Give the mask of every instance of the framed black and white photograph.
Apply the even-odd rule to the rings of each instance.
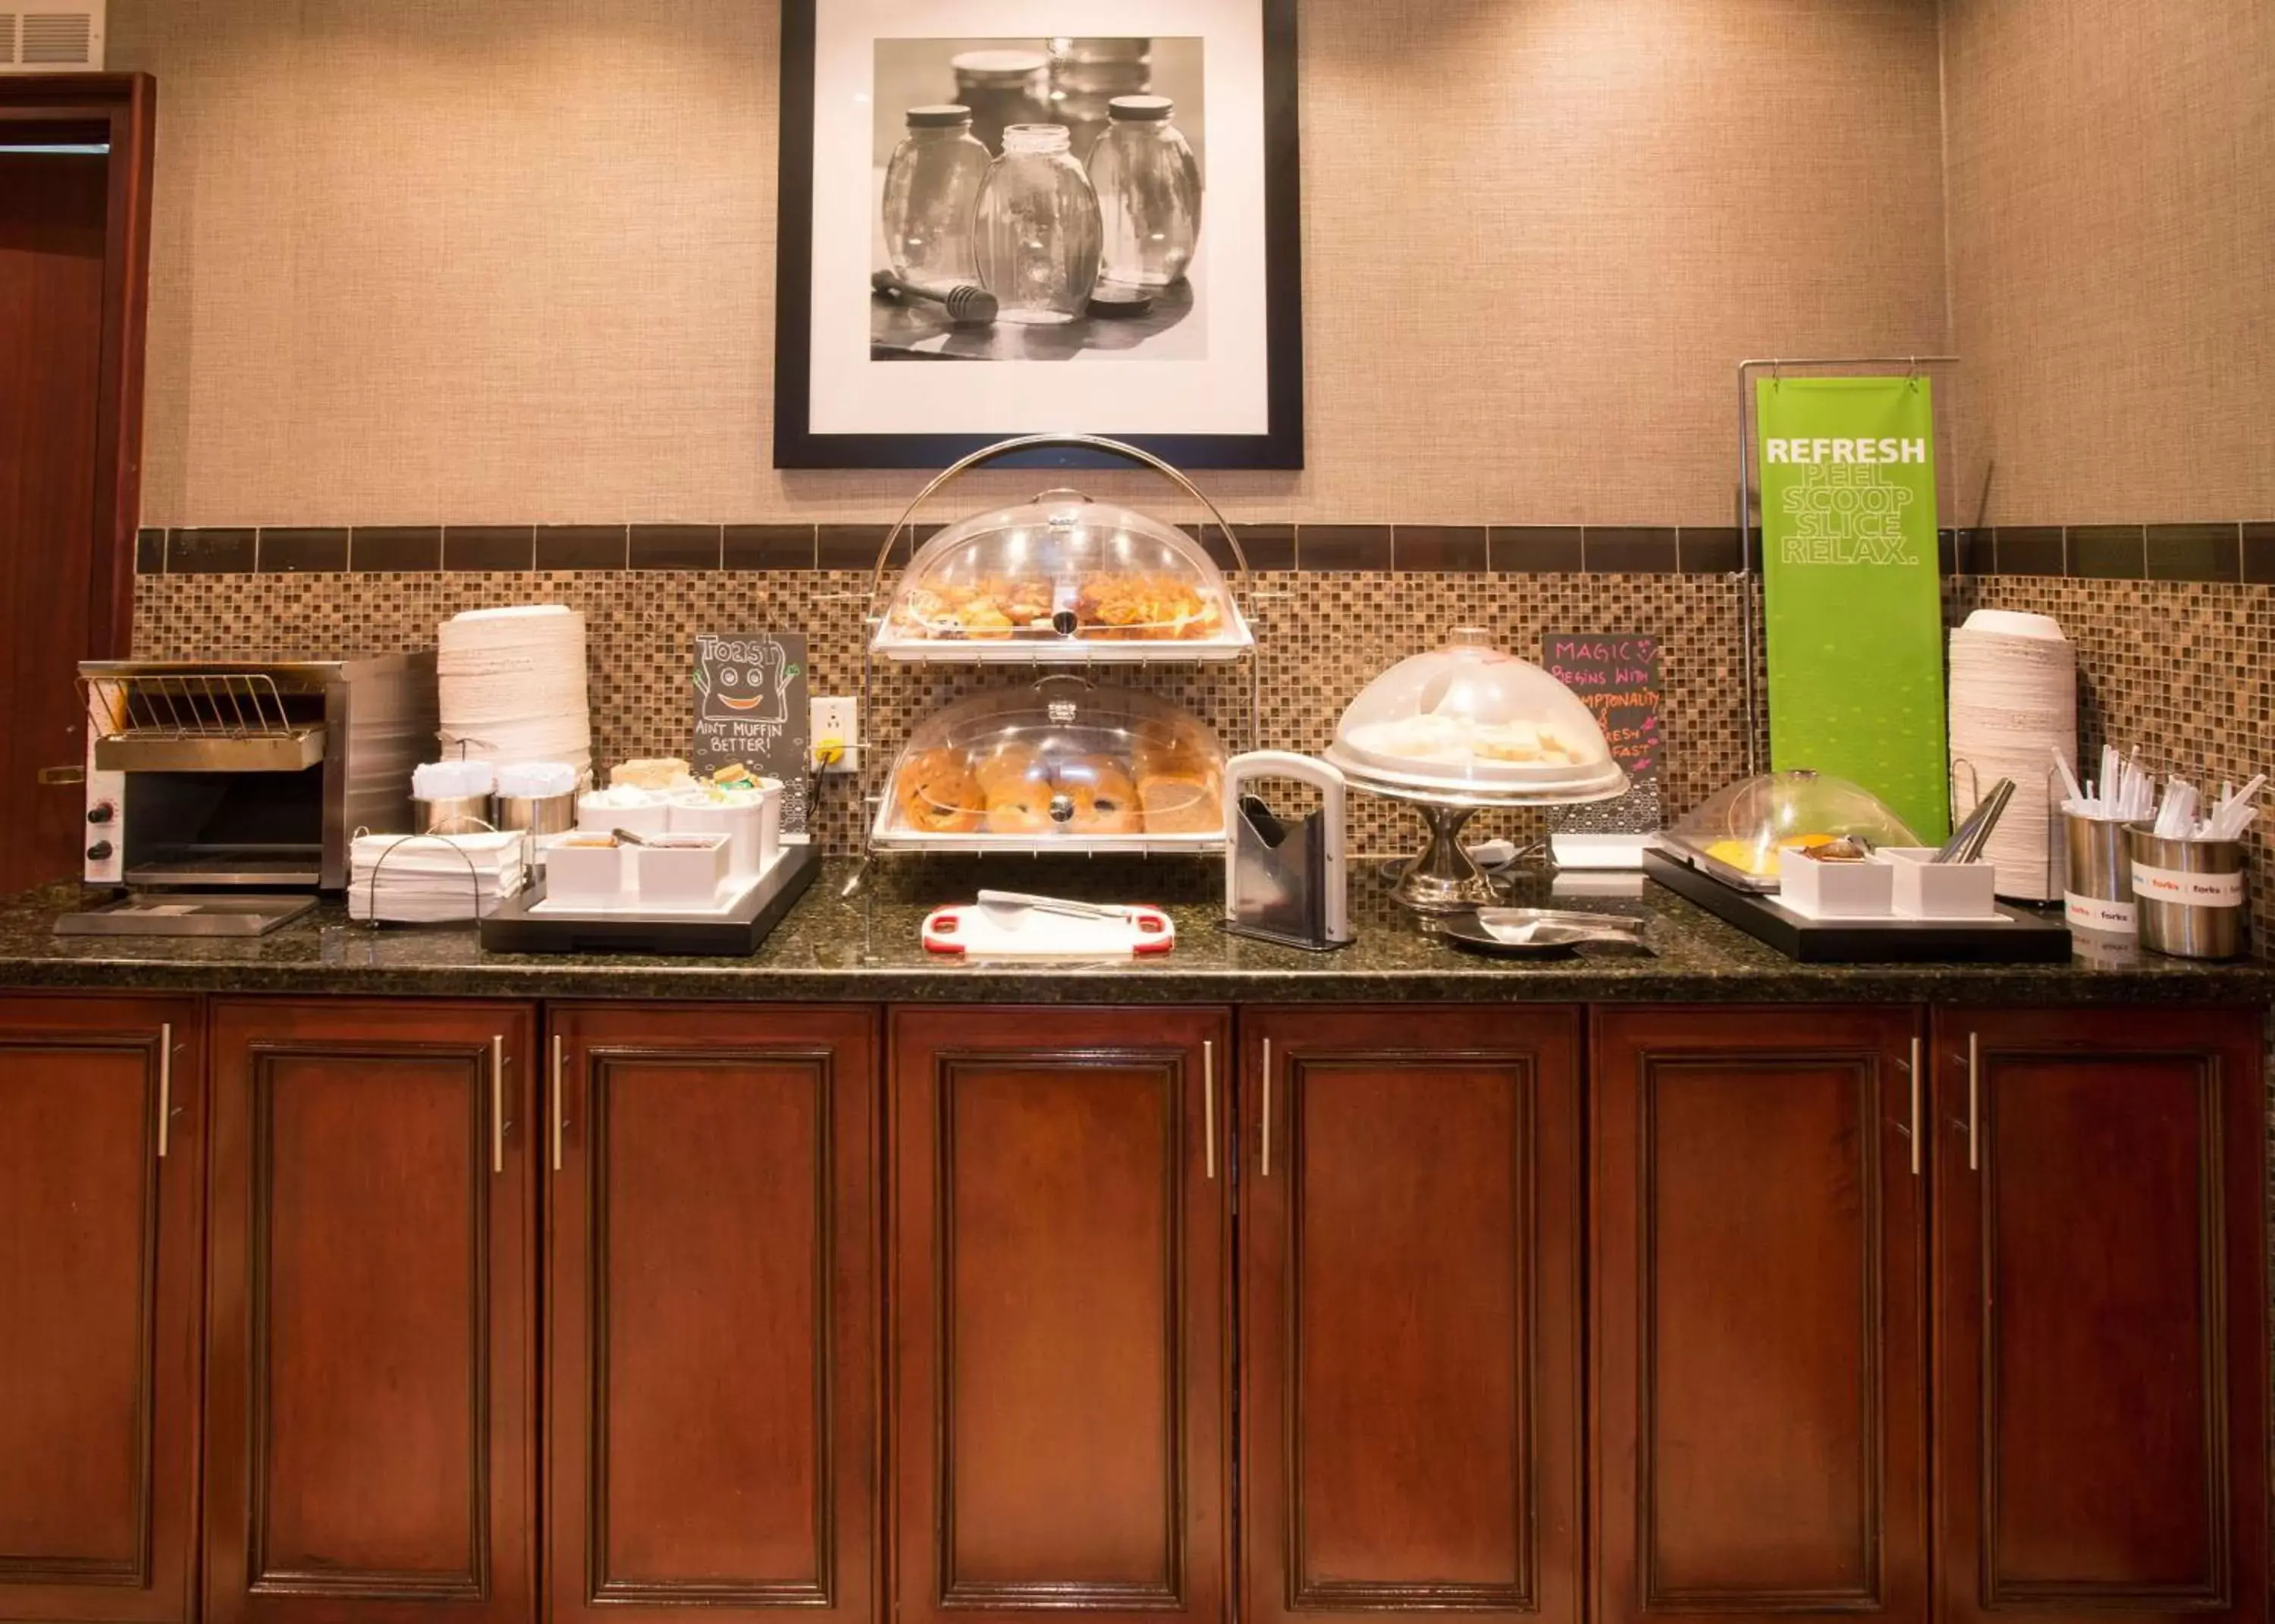
[[[933,467],[1015,434],[1080,431],[1130,441],[1186,467],[1293,469],[1304,465],[1295,0],[784,0],[775,457],[780,468]],[[1081,462],[1077,451],[1044,453],[1038,460]]]

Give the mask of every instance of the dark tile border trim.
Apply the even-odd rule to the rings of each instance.
[[[527,572],[535,567],[535,525],[511,526],[450,526],[442,532],[442,570],[457,572]]]
[[[487,571],[872,570],[889,527],[882,523],[667,524],[143,529],[137,533],[136,572],[146,575],[319,571]],[[1731,574],[1758,560],[1759,537],[1724,526],[1238,524],[1235,526],[1251,568],[1265,571]],[[2275,522],[2008,526],[1945,529],[1938,538],[1944,572],[2275,585]],[[1213,526],[1185,525],[1222,568],[1234,563]],[[940,526],[915,525],[893,551],[896,569]]]
[[[358,526],[352,533],[349,555],[349,570],[358,572],[438,572],[442,567],[444,533],[441,527]]]

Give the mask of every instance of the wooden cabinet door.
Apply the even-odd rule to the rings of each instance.
[[[1959,1624],[1992,1616],[2264,1620],[2268,1613],[2264,1223],[2266,1098],[2258,1011],[2143,1008],[1939,1013],[1936,1035],[1939,1566],[1944,1618]]]
[[[1593,1085],[1596,1619],[1604,1624],[1709,1612],[1729,1620],[1830,1614],[1915,1622],[1928,1618],[1925,1215],[1920,1013],[1911,1009],[1723,1009],[1607,1010],[1597,1016]]]
[[[208,1362],[207,1616],[209,1624],[367,1624],[371,1620],[525,1624],[533,1617],[534,1411],[533,1011],[524,1006],[329,1000],[221,1002],[213,1010],[215,1102]]]
[[[986,1008],[895,1011],[891,1050],[891,1507],[895,1605],[903,1624],[1009,1617],[1042,1608],[1097,1619],[1221,1620],[1228,1611],[1229,1158],[1226,1141],[1228,1020],[1218,1011]]]
[[[156,1624],[191,1618],[195,1541],[205,1129],[202,1034],[197,1001],[28,995],[0,999],[0,1619]]]
[[[692,1605],[713,1620],[780,1613],[865,1624],[875,1615],[879,1261],[876,1016],[868,1010],[557,1006],[550,1015],[551,1100],[547,1329],[549,1617],[556,1621],[681,1615]]]
[[[1263,1010],[1241,1016],[1242,1614],[1253,1624],[1418,1610],[1576,1623],[1581,1615],[1581,1245],[1580,1016],[1569,1008]]]

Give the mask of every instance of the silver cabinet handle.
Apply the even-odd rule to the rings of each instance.
[[[1272,1119],[1271,1101],[1272,1085],[1272,1040],[1267,1037],[1262,1040],[1261,1124],[1261,1176],[1267,1178],[1271,1175]]]
[[[563,1166],[563,1109],[565,1039],[557,1032],[553,1039],[551,1162],[553,1171],[559,1172]]]
[[[1969,1171],[1979,1171],[1978,1122],[1980,1069],[1979,1033],[1970,1032],[1969,1036],[1967,1132]]]
[[[1923,1050],[1922,1039],[1916,1035],[1910,1041],[1909,1061],[1909,1111],[1910,1171],[1916,1178],[1923,1173],[1923,1157],[1921,1141],[1922,1078]]]
[[[170,1071],[172,1046],[171,1024],[162,1023],[158,1087],[156,1154],[161,1160],[168,1156],[170,1144]]]
[[[502,1174],[504,1168],[504,1140],[503,1039],[502,1035],[495,1035],[491,1044],[492,1076],[492,1119],[493,1138],[492,1168],[493,1174]]]
[[[1205,1152],[1206,1175],[1209,1180],[1216,1179],[1215,1102],[1213,1075],[1213,1040],[1204,1040],[1204,1083],[1206,1133]]]

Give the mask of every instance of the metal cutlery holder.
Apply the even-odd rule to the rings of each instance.
[[[2231,959],[2243,953],[2247,934],[2248,869],[2244,842],[2240,840],[2194,840],[2159,838],[2145,825],[2133,825],[2128,829],[2132,883],[2137,907],[2141,945],[2152,951],[2173,956],[2203,959]]]
[[[2135,937],[2138,928],[2129,840],[2132,827],[2123,820],[2093,818],[2062,812],[2065,917],[2073,930],[2124,938]]]

